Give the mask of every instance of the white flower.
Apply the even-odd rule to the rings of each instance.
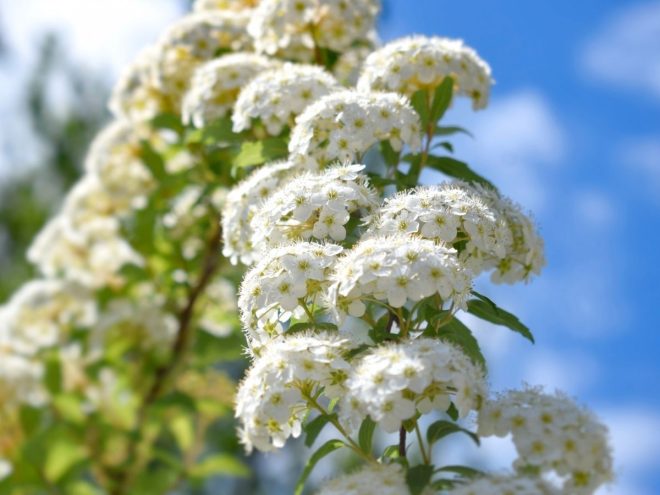
[[[320,387],[324,387],[324,393],[331,398],[339,395],[349,366],[344,357],[350,346],[350,342],[336,334],[320,332],[295,335],[271,342],[255,361],[238,389],[236,397],[236,416],[240,421],[239,437],[249,454],[254,447],[264,452],[283,447],[289,436],[298,437],[301,432],[301,424],[308,409],[304,393],[313,393]]]
[[[44,404],[47,398],[47,394],[42,385],[42,380],[44,373],[44,367],[40,360],[21,354],[15,345],[14,339],[5,326],[0,322],[0,403],[5,408],[16,406],[20,404],[28,404],[36,406]]]
[[[370,464],[350,474],[332,480],[324,485],[317,493],[317,495],[409,495],[410,491],[406,482],[405,473],[402,466],[398,464]]]
[[[294,162],[310,169],[314,169],[334,161],[346,161],[357,160],[372,146],[382,141],[388,141],[394,150],[401,150],[404,145],[408,145],[414,152],[421,147],[421,130],[419,117],[406,98],[394,93],[361,93],[349,90],[344,90],[327,95],[308,107],[296,120],[296,126],[292,129],[289,151]]]
[[[342,248],[332,244],[325,245],[303,242],[299,242],[270,250],[246,275],[241,287],[238,305],[241,309],[241,320],[251,349],[264,347],[270,341],[284,332],[284,326],[292,315],[303,316],[305,307],[310,311],[317,306],[321,292],[327,288],[331,267]]]
[[[360,172],[364,167],[359,165],[333,167],[320,174],[306,173],[279,187],[256,211],[250,222],[252,233],[252,248],[259,252],[286,242],[314,239],[322,240],[329,238],[335,241],[343,241],[346,235],[345,227],[351,216],[363,213],[367,214],[377,205],[375,192],[369,187],[368,178]]]
[[[560,491],[542,479],[519,476],[512,476],[490,475],[471,481],[464,485],[460,485],[450,490],[447,495],[560,495]]]
[[[558,393],[554,395],[544,394],[541,388],[527,388],[521,391],[509,391],[485,403],[479,414],[479,435],[484,436],[511,434],[519,456],[514,465],[518,467],[534,466],[543,472],[554,471],[564,482],[564,492],[572,494],[592,494],[597,488],[613,479],[611,449],[609,445],[607,428],[594,417],[591,412],[579,406],[566,396]]]
[[[454,309],[463,308],[466,302],[471,288],[471,273],[464,268],[457,258],[455,250],[429,240],[417,238],[406,235],[397,235],[382,237],[374,237],[363,240],[346,252],[337,262],[328,294],[327,303],[333,311],[337,320],[342,321],[346,314],[359,317],[363,315],[366,309],[366,303],[375,299],[394,308],[399,308],[405,305],[407,301],[418,301],[435,294],[439,295],[443,302],[451,302]]]
[[[241,92],[236,103],[233,116],[233,132],[240,132],[251,127],[254,120],[259,119],[270,135],[279,135],[285,127],[293,127],[295,119],[305,108],[323,96],[340,88],[334,77],[318,66],[291,64],[285,64],[283,67],[266,72],[253,79]]]
[[[245,30],[250,16],[250,11],[235,12],[231,11],[202,11],[185,16],[167,30],[155,46],[151,62],[151,80],[156,87],[169,98],[175,108],[180,108],[180,102],[189,85],[193,72],[199,65],[216,57],[219,52],[249,50],[252,44]]]
[[[13,467],[12,463],[5,459],[0,458],[0,481],[10,476],[13,471]]]
[[[362,419],[368,415],[387,432],[398,431],[402,422],[414,416],[417,410],[423,414],[435,410],[445,411],[453,401],[462,417],[479,407],[485,394],[485,382],[483,370],[472,362],[465,354],[452,345],[434,339],[420,338],[419,339],[387,344],[371,349],[359,358],[345,385],[347,390],[341,401],[340,416],[342,423],[354,429],[358,427]]]
[[[259,0],[195,0],[193,7],[194,11],[208,11],[219,10],[242,11],[254,8],[259,2]]]
[[[183,100],[182,118],[185,124],[192,124],[196,127],[201,128],[226,115],[231,111],[242,88],[256,76],[265,71],[279,67],[280,63],[263,56],[249,53],[234,53],[217,58],[198,67],[193,75],[190,87]]]
[[[354,42],[364,40],[373,29],[379,9],[379,1],[373,0],[261,0],[254,12],[248,27],[249,34],[254,38],[257,51],[273,55],[294,46],[302,45],[311,50],[314,46],[328,48],[337,52],[342,52],[351,47]]]
[[[364,63],[368,56],[379,43],[378,37],[375,31],[369,35],[370,40],[367,42],[358,46],[352,47],[340,55],[336,62],[332,68],[332,72],[339,82],[348,87],[353,87],[356,85]]]
[[[434,37],[412,36],[390,42],[370,55],[365,62],[362,74],[358,82],[358,88],[363,91],[394,91],[409,96],[422,89],[433,89],[440,84],[445,77],[450,76],[454,79],[456,93],[472,98],[474,109],[486,108],[488,102],[491,83],[491,70],[487,63],[480,58],[474,50],[464,45],[462,40]]]
[[[96,307],[90,291],[74,282],[56,279],[41,279],[28,282],[15,292],[7,304],[0,308],[0,325],[4,328],[17,351],[29,355],[63,342],[73,328],[90,326],[96,319]]]
[[[250,226],[250,222],[259,207],[277,188],[283,181],[294,173],[294,166],[289,162],[276,162],[260,167],[249,176],[237,185],[228,193],[222,213],[223,255],[229,258],[232,264],[237,264],[239,259],[243,264],[250,265],[256,260],[251,242],[252,230]]]

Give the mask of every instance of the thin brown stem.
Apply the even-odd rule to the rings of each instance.
[[[399,456],[403,458],[407,457],[406,456],[406,439],[407,433],[405,427],[401,426],[399,433]]]

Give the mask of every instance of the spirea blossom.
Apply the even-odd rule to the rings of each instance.
[[[560,495],[560,492],[554,487],[542,479],[519,476],[493,476],[479,478],[464,485],[460,485],[450,490],[447,495]]]
[[[330,239],[339,243],[347,237],[346,226],[352,215],[362,213],[367,214],[377,205],[375,192],[369,187],[368,178],[361,173],[362,165],[335,166],[319,174],[308,173],[298,176],[276,191],[259,207],[251,221],[250,225],[253,232],[252,239],[253,249],[261,251],[283,243],[301,239],[308,240],[312,239],[321,240]]]
[[[168,96],[156,85],[153,79],[152,69],[157,51],[154,46],[149,46],[140,53],[134,62],[127,66],[123,71],[113,89],[108,106],[115,117],[138,122],[145,122],[163,112],[177,112],[180,110],[174,107]]]
[[[199,65],[216,57],[220,52],[246,50],[251,47],[251,42],[246,32],[246,28],[249,17],[249,11],[242,12],[222,11],[207,11],[194,13],[182,18],[168,29],[156,45],[152,66],[152,79],[158,89],[164,93],[175,103],[180,102],[188,86],[194,71]]]
[[[273,55],[294,45],[301,44],[310,49],[316,46],[330,49],[337,52],[341,52],[347,49],[355,42],[365,39],[373,28],[380,7],[378,0],[261,0],[254,12],[248,27],[248,31],[255,41],[255,50]]]
[[[344,356],[350,348],[350,342],[337,334],[319,332],[294,335],[271,343],[255,361],[238,389],[236,397],[236,417],[240,420],[239,437],[249,454],[255,448],[262,451],[270,451],[283,446],[289,437],[298,437],[301,432],[301,424],[307,411],[304,393],[313,393],[317,387],[323,387],[327,397],[338,397],[342,390],[341,386],[350,367]]]
[[[289,161],[270,163],[259,168],[237,185],[228,193],[222,213],[223,255],[229,258],[232,264],[237,264],[239,259],[243,264],[250,265],[256,260],[251,238],[253,233],[250,223],[260,205],[275,191],[285,178],[290,177],[294,172],[294,166]]]
[[[40,279],[27,282],[15,292],[7,304],[0,308],[0,325],[12,341],[15,349],[23,354],[30,355],[64,341],[74,328],[87,326],[94,322],[96,315],[96,306],[89,290],[74,282],[57,279]]]
[[[393,41],[372,53],[367,59],[357,86],[361,91],[393,91],[410,96],[420,89],[432,89],[439,85],[445,77],[450,76],[454,79],[456,93],[472,98],[474,109],[485,108],[488,104],[491,82],[491,70],[487,63],[480,58],[474,50],[464,45],[462,40],[435,37],[413,36]]]
[[[350,474],[332,480],[324,485],[317,493],[317,495],[409,495],[410,491],[406,482],[405,473],[401,464],[368,464],[368,465]]]
[[[372,146],[380,141],[388,141],[394,150],[401,150],[403,145],[407,145],[414,151],[420,150],[421,142],[421,127],[419,117],[406,98],[393,93],[360,93],[349,89],[327,95],[308,107],[296,120],[296,124],[292,131],[289,149],[292,161],[308,168],[313,169],[336,160],[343,161],[356,160]]]
[[[259,119],[270,135],[279,135],[285,127],[293,127],[296,118],[308,106],[323,96],[339,89],[340,85],[333,76],[318,66],[295,64],[286,64],[281,68],[263,73],[250,82],[241,92],[236,103],[232,119],[234,132],[240,132],[251,127],[254,120]]]
[[[226,115],[232,110],[241,89],[256,76],[265,71],[279,67],[279,62],[260,55],[249,53],[232,53],[208,62],[198,67],[193,75],[189,90],[184,97],[182,115],[184,123],[191,124],[197,127],[201,128]]]
[[[209,11],[218,10],[241,11],[254,8],[259,2],[259,0],[195,0],[193,7],[193,11]]]
[[[458,182],[418,188],[402,192],[386,200],[372,220],[368,235],[412,234],[424,238],[459,246],[459,257],[476,275],[495,266],[513,252],[513,231],[506,218],[489,202],[484,200],[479,192],[466,184]]]
[[[461,416],[465,416],[472,410],[479,408],[485,395],[484,371],[472,362],[470,358],[457,348],[444,342],[427,338],[381,345],[368,351],[356,363],[345,384],[347,390],[342,399],[340,414],[342,423],[357,428],[367,414],[387,432],[398,431],[402,422],[413,417],[417,411],[424,414],[433,410],[446,411],[453,401]]]
[[[394,308],[399,308],[405,305],[407,301],[418,301],[435,294],[439,295],[444,302],[451,302],[455,309],[463,307],[469,295],[471,287],[471,273],[464,268],[457,258],[455,249],[425,239],[415,238],[405,235],[374,237],[361,241],[339,258],[332,276],[332,285],[329,290],[327,302],[334,311],[337,319],[341,321],[347,313],[360,318],[365,312],[367,302],[375,299]]]
[[[564,480],[564,492],[568,494],[590,494],[613,478],[611,449],[609,445],[607,427],[598,421],[591,412],[573,402],[569,397],[558,393],[554,395],[545,394],[540,388],[527,388],[521,391],[510,391],[486,402],[479,414],[479,435],[484,436],[504,436],[511,434],[519,456],[513,466],[520,468],[532,466],[543,472],[553,471]]]
[[[340,246],[329,244],[325,245],[305,242],[299,242],[269,250],[264,256],[246,275],[241,287],[238,305],[241,309],[241,321],[251,347],[262,347],[275,337],[283,333],[285,329],[284,325],[293,315],[299,318],[305,315],[303,304],[308,310],[315,307],[321,294],[329,286],[328,278],[337,255],[343,250]]]
[[[5,408],[16,406],[20,404],[40,405],[44,403],[47,397],[42,385],[42,380],[44,373],[44,367],[42,363],[32,357],[23,355],[15,346],[13,337],[4,326],[0,324],[0,404]]]

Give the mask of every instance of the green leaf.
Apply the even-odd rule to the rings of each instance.
[[[37,430],[42,423],[42,419],[43,413],[42,409],[26,405],[22,405],[19,412],[20,421],[22,429],[25,434],[30,435]]]
[[[390,167],[394,167],[398,165],[400,157],[400,152],[396,152],[392,147],[389,141],[381,141],[381,152],[386,164]]]
[[[233,127],[232,120],[227,117],[216,120],[203,128],[202,135],[202,140],[207,144],[215,144],[223,142],[233,142],[239,140],[239,135],[234,133],[232,127]]]
[[[386,447],[383,452],[381,459],[392,458],[390,459],[395,459],[400,457],[399,452],[399,446],[398,444],[394,444]]]
[[[49,446],[44,467],[44,475],[46,479],[52,482],[56,482],[62,478],[68,471],[81,461],[89,457],[86,450],[83,446],[76,443],[75,439],[58,435],[52,439],[50,446]]]
[[[165,168],[165,163],[162,156],[154,150],[150,143],[146,141],[141,141],[140,156],[142,161],[152,174],[156,180],[161,181],[167,177],[167,172]]]
[[[491,189],[496,190],[495,186],[489,181],[476,173],[464,162],[448,157],[429,156],[427,160],[427,166],[446,175],[469,182],[474,182]]]
[[[326,322],[301,322],[290,326],[285,333],[288,334],[293,334],[312,329],[316,330],[327,331],[337,331],[338,327],[334,324]]]
[[[406,472],[406,482],[409,488],[411,495],[420,495],[430,482],[434,469],[432,465],[423,464],[412,467]]]
[[[373,444],[373,440],[376,424],[371,418],[367,417],[361,424],[358,436],[358,441],[359,445],[363,452],[368,453],[372,451]]]
[[[311,447],[324,427],[330,422],[338,416],[336,414],[328,415],[323,414],[318,416],[303,427],[306,434],[305,443],[306,447]]]
[[[490,299],[474,291],[471,293],[479,299],[468,300],[468,312],[484,320],[498,325],[505,326],[518,333],[529,340],[533,343],[535,342],[534,338],[529,328],[522,323],[516,316],[500,308]]]
[[[434,123],[443,117],[445,113],[452,101],[453,97],[454,81],[451,76],[446,76],[441,83],[435,90],[432,106],[431,108],[429,121]]]
[[[437,492],[442,491],[449,490],[455,487],[456,485],[455,481],[450,479],[440,479],[433,482],[431,486],[432,490]]]
[[[206,478],[219,475],[235,477],[245,477],[249,476],[250,470],[246,465],[235,457],[229,454],[215,454],[206,458],[195,466],[190,471],[190,475],[195,478]]]
[[[411,98],[411,104],[418,114],[423,128],[426,128],[429,122],[430,113],[429,104],[429,96],[427,90],[419,90],[413,94]]]
[[[288,153],[288,146],[285,140],[278,138],[269,138],[261,141],[251,142],[244,142],[233,159],[233,165],[234,169],[242,168],[257,165],[277,159],[285,157]]]
[[[184,126],[179,116],[175,114],[169,113],[162,113],[157,115],[151,120],[151,124],[153,128],[160,129],[166,129],[171,130],[175,132],[180,135],[184,132]]]
[[[62,382],[62,374],[61,365],[56,356],[52,356],[47,359],[45,369],[45,377],[44,382],[47,389],[51,394],[56,395],[61,392]]]
[[[319,461],[331,453],[345,446],[344,442],[338,439],[334,439],[328,441],[313,453],[307,462],[295,488],[294,495],[301,495],[304,489],[305,483],[316,465]]]
[[[486,370],[486,361],[481,350],[478,342],[468,327],[454,316],[450,321],[439,328],[439,336],[441,340],[446,341],[459,347],[467,356],[471,358],[474,363],[480,365]]]
[[[191,448],[194,443],[195,437],[195,429],[192,418],[185,414],[179,414],[170,420],[167,424],[178,445],[180,450],[184,452]]]
[[[459,420],[459,413],[453,402],[452,402],[446,412],[451,419],[455,421]]]
[[[436,469],[436,472],[448,472],[456,474],[464,478],[472,479],[484,475],[483,471],[478,470],[467,466],[453,465],[449,465]]]
[[[474,137],[469,131],[461,127],[457,126],[438,126],[435,130],[435,135],[439,136],[443,136],[461,133],[465,134],[471,137]]]
[[[463,433],[470,437],[477,445],[480,445],[480,439],[476,434],[452,422],[444,420],[438,420],[429,426],[426,434],[429,445],[431,445],[436,442],[449,435],[456,433]]]
[[[88,418],[83,410],[81,402],[78,397],[72,394],[62,394],[54,397],[53,404],[56,409],[63,419],[72,423],[81,425],[85,423]]]

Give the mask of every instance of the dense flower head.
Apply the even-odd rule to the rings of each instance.
[[[238,260],[247,265],[251,264],[256,260],[251,238],[253,233],[250,223],[259,207],[280,185],[284,179],[294,174],[294,166],[290,162],[284,161],[265,165],[259,168],[233,188],[227,195],[222,214],[223,248],[223,255],[229,258],[232,264],[237,264]]]
[[[193,11],[206,11],[221,10],[240,11],[252,9],[259,3],[259,0],[195,0],[193,7]]]
[[[150,172],[143,163],[141,156],[141,145],[142,141],[150,138],[150,132],[144,127],[137,125],[125,120],[116,120],[99,133],[93,142],[85,160],[85,169],[88,174],[95,176],[100,184],[109,196],[113,197],[118,204],[128,203],[132,207],[141,205],[145,197],[154,187],[154,178]],[[91,195],[98,199],[96,192]]]
[[[387,432],[398,431],[402,422],[415,416],[417,411],[424,414],[434,410],[445,412],[453,402],[462,417],[480,406],[486,390],[483,370],[459,349],[447,343],[429,337],[381,345],[366,352],[356,363],[345,384],[347,390],[340,402],[342,423],[357,428],[367,415]]]
[[[258,348],[265,346],[271,339],[284,333],[286,322],[293,317],[300,318],[317,305],[321,294],[329,284],[328,280],[331,268],[342,248],[333,244],[320,244],[304,242],[298,242],[269,250],[257,264],[247,273],[240,289],[239,306],[241,310],[241,321],[251,347]]]
[[[108,106],[115,117],[138,122],[146,121],[164,112],[178,112],[179,108],[174,108],[169,98],[154,82],[152,75],[152,67],[155,62],[156,50],[154,46],[150,46],[141,52],[135,60],[124,69],[113,89]]]
[[[350,90],[343,90],[323,97],[308,107],[296,120],[296,124],[292,131],[289,149],[293,161],[311,169],[336,161],[345,161],[356,160],[372,146],[382,141],[388,141],[394,150],[401,150],[405,144],[415,151],[421,147],[421,124],[417,114],[405,97],[392,93],[362,93]]]
[[[592,494],[603,484],[613,479],[611,448],[609,444],[607,427],[598,421],[590,411],[578,405],[568,397],[559,393],[552,395],[546,394],[539,388],[527,388],[521,391],[509,391],[485,403],[479,415],[479,435],[484,436],[504,436],[511,434],[519,457],[514,464],[517,468],[536,467],[542,472],[553,471],[564,480],[564,492],[572,494]]]
[[[21,353],[15,346],[15,339],[4,325],[0,325],[0,410],[22,404],[39,405],[43,404],[47,397],[42,385],[42,380],[44,373],[44,367],[41,361]]]
[[[487,63],[480,58],[474,50],[464,45],[462,40],[435,37],[413,36],[393,41],[372,53],[366,60],[358,85],[359,89],[365,91],[393,91],[410,96],[420,89],[432,89],[439,85],[447,75],[453,78],[456,92],[472,99],[474,109],[487,107],[491,83],[491,70]]]
[[[296,118],[309,105],[327,94],[339,89],[340,85],[333,76],[320,67],[316,66],[290,63],[280,68],[263,73],[250,82],[241,92],[236,103],[232,119],[234,132],[240,132],[251,127],[254,120],[259,119],[270,135],[279,135],[285,127],[293,127]]]
[[[203,127],[231,112],[241,89],[256,76],[263,72],[281,66],[278,61],[257,54],[240,52],[226,55],[199,66],[195,71],[188,91],[184,97],[182,115],[184,123],[192,124],[199,128]]]
[[[316,47],[327,48],[337,52],[342,52],[347,49],[355,42],[364,40],[373,28],[380,6],[378,0],[261,0],[254,12],[248,27],[248,31],[255,41],[255,50],[273,55],[294,45],[301,44],[309,49]]]
[[[312,239],[321,240],[330,239],[337,242],[343,241],[347,236],[346,226],[352,215],[363,213],[368,214],[377,204],[375,192],[370,188],[367,177],[360,172],[365,168],[361,165],[334,166],[321,173],[306,173],[295,178],[272,194],[258,209],[251,220],[252,238],[252,246],[258,252],[283,243],[301,239],[308,240]]]
[[[511,254],[513,245],[513,232],[506,218],[491,204],[483,199],[479,192],[467,184],[456,182],[432,186],[427,186],[405,191],[387,199],[372,220],[368,235],[382,235],[409,234],[458,246],[460,259],[476,274],[494,267],[502,260]]]
[[[248,50],[251,46],[251,42],[246,32],[246,28],[250,12],[214,11],[205,11],[191,14],[181,19],[168,29],[156,45],[151,66],[152,78],[157,88],[168,96],[175,105],[180,102],[188,86],[195,69],[201,64],[212,59],[222,52]]]
[[[471,273],[464,268],[457,258],[455,250],[442,244],[429,240],[402,235],[372,237],[361,241],[348,251],[337,262],[326,302],[334,312],[337,319],[341,321],[347,313],[353,316],[359,317],[364,315],[368,302],[375,299],[394,308],[400,308],[410,301],[419,301],[437,293],[444,302],[451,302],[454,309],[462,308],[467,300],[471,287]]]
[[[493,475],[475,479],[465,484],[452,489],[448,493],[448,495],[560,495],[560,492],[554,487],[542,479],[522,476],[497,476]]]
[[[317,495],[409,495],[410,491],[406,481],[405,473],[401,464],[370,464],[354,472],[332,480],[324,485],[317,493]]]
[[[324,393],[329,397],[338,397],[349,366],[344,356],[350,348],[350,342],[335,333],[316,332],[294,335],[272,342],[254,362],[238,389],[236,399],[236,416],[240,421],[239,437],[249,453],[254,447],[264,452],[281,448],[290,436],[297,437],[301,434],[301,424],[307,411],[304,393],[311,393],[318,387],[324,387]]]
[[[374,32],[371,40],[360,45],[350,48],[340,55],[332,68],[333,74],[340,83],[348,87],[355,87],[358,81],[364,63],[370,53],[374,50],[374,46],[379,44],[377,34]]]
[[[142,264],[142,259],[122,236],[119,221],[111,217],[98,217],[77,225],[63,212],[48,222],[35,238],[27,253],[28,260],[37,266],[42,274],[47,277],[64,277],[94,288],[119,285],[123,282],[119,270],[126,264]]]
[[[12,339],[14,348],[23,354],[31,355],[43,349],[51,347],[63,341],[75,327],[84,327],[94,322],[96,315],[96,306],[88,289],[74,282],[57,279],[36,279],[26,283],[16,291],[8,302],[0,308],[0,326],[8,337]]]

